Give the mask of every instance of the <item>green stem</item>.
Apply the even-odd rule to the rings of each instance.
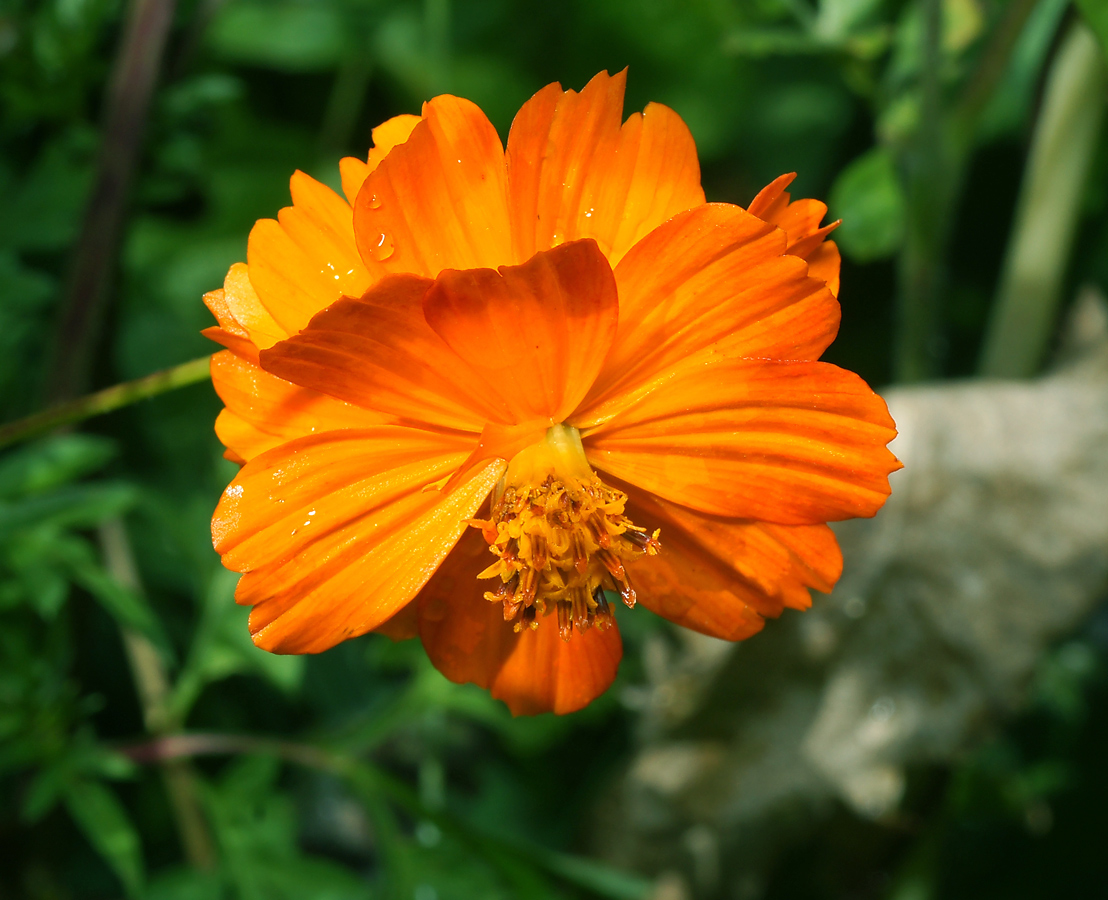
[[[107,288],[117,262],[118,244],[124,226],[127,200],[142,146],[148,112],[161,66],[162,54],[173,22],[176,0],[130,0],[124,37],[115,59],[105,101],[105,119],[96,176],[70,266],[68,284],[55,337],[47,397],[49,401],[64,401],[83,391],[88,378],[93,350],[105,308]]]
[[[215,846],[201,807],[198,780],[190,760],[186,757],[171,757],[160,761],[161,774],[185,854],[191,865],[200,871],[212,871],[216,863]],[[132,628],[122,628],[122,637],[147,730],[151,735],[159,736],[180,725],[174,719],[170,706],[170,684],[161,654],[146,636]],[[98,530],[106,569],[119,584],[139,595],[143,589],[126,529],[121,519],[115,518],[103,522]]]
[[[256,754],[271,755],[290,763],[326,772],[344,778],[362,799],[376,803],[384,796],[415,818],[428,820],[463,844],[480,853],[500,868],[503,875],[518,886],[529,881],[524,863],[530,863],[572,884],[613,900],[644,900],[652,894],[652,885],[644,879],[611,868],[604,864],[554,851],[518,838],[507,838],[485,834],[442,810],[431,808],[408,786],[364,760],[317,745],[248,735],[186,733],[159,737],[149,742],[119,748],[121,752],[137,763],[146,764],[212,755]]]
[[[949,219],[957,176],[944,116],[940,83],[942,24],[942,0],[927,0],[923,5],[921,94],[920,124],[911,145],[905,148],[901,160],[905,175],[909,211],[904,246],[899,262],[898,316],[896,342],[895,375],[899,382],[918,382],[938,375],[940,361],[937,346],[940,319],[939,306],[944,278],[943,260]]]
[[[210,375],[210,357],[206,356],[135,380],[123,383],[77,399],[51,407],[43,411],[0,426],[0,448],[27,440],[60,426],[71,424],[113,411],[143,400],[206,380]]]
[[[941,374],[942,305],[946,280],[945,262],[951,231],[967,168],[976,141],[979,119],[1002,77],[1036,0],[1012,0],[993,33],[958,102],[943,104],[940,79],[942,59],[942,0],[927,0],[923,12],[923,65],[921,75],[921,122],[915,139],[899,154],[908,198],[909,215],[904,246],[898,265],[898,295],[895,376],[901,382],[919,382]]]
[[[1021,188],[1016,217],[1001,276],[1000,284],[982,349],[979,374],[992,377],[1029,377],[1038,370],[1052,334],[1074,237],[1103,118],[1108,74],[1095,36],[1081,19],[1075,20],[1051,66]]]

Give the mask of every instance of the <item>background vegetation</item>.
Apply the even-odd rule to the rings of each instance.
[[[655,99],[675,107],[697,137],[708,198],[745,204],[775,175],[796,170],[794,196],[828,197],[844,255],[842,335],[827,356],[877,384],[986,374],[1032,376],[1049,356],[1058,317],[1079,284],[1108,285],[1108,147],[1100,132],[1106,84],[1099,40],[1108,39],[1108,10],[1099,0],[1073,6],[1063,0],[578,0],[557,4],[480,0],[5,0],[0,18],[0,420],[13,420],[80,393],[146,375],[213,351],[198,331],[212,322],[200,299],[245,252],[250,225],[288,203],[287,178],[298,167],[337,187],[339,156],[365,154],[371,126],[444,90],[474,99],[505,136],[515,109],[550,80],[579,89],[597,70],[629,67],[628,110]],[[654,872],[619,872],[590,857],[591,814],[635,738],[634,694],[643,635],[667,628],[643,609],[622,617],[627,654],[614,690],[575,717],[515,720],[477,688],[452,686],[431,668],[417,645],[368,636],[312,658],[278,658],[255,650],[209,538],[209,514],[235,467],[223,459],[211,425],[220,406],[209,384],[199,383],[6,451],[0,458],[0,898],[345,898],[650,897]],[[767,897],[913,897],[911,873],[924,871],[945,897],[1037,897],[1075,894],[1108,878],[1102,846],[1108,740],[1108,619],[1044,660],[1028,716],[951,770],[922,773],[897,825],[865,823],[843,809],[815,839],[781,859]],[[110,105],[105,100],[128,20],[144,22],[139,54]],[[159,66],[158,15],[168,17]]]

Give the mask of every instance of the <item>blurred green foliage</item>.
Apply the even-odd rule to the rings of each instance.
[[[212,552],[207,524],[218,493],[234,473],[211,432],[219,401],[200,384],[0,456],[0,896],[25,898],[372,898],[647,897],[649,880],[590,861],[590,815],[632,739],[635,714],[620,701],[642,676],[637,647],[661,625],[642,609],[621,618],[628,653],[615,689],[570,719],[515,720],[479,689],[449,685],[414,646],[369,636],[310,659],[274,657],[252,647],[233,583]],[[795,169],[794,196],[828,197],[844,255],[842,335],[829,355],[879,384],[891,379],[897,261],[920,213],[906,176],[927,126],[929,78],[947,108],[957,108],[1017,0],[942,0],[936,57],[926,57],[926,17],[935,0],[595,0],[556,4],[495,0],[183,0],[178,7],[132,195],[93,380],[102,387],[212,352],[198,331],[211,321],[199,300],[245,252],[250,225],[287,204],[287,178],[298,167],[337,187],[337,157],[366,152],[370,127],[446,89],[477,101],[504,135],[519,104],[549,80],[580,88],[597,70],[630,67],[628,109],[656,100],[674,106],[696,135],[709,199],[745,203],[772,177]],[[1051,832],[1052,803],[1069,834],[1100,813],[1078,786],[1096,781],[1091,797],[1108,797],[1094,748],[1105,748],[1104,634],[1089,632],[1044,661],[1030,716],[950,774],[922,773],[915,833],[874,836],[881,827],[840,816],[769,887],[770,897],[962,896],[976,876]],[[0,419],[9,420],[41,408],[55,317],[65,292],[67,267],[93,180],[104,91],[127,6],[122,0],[7,0],[0,14]],[[968,129],[963,176],[953,179],[948,240],[934,251],[947,276],[935,333],[945,375],[972,372],[1004,247],[1044,68],[1070,10],[1064,0],[1039,0],[1030,10]],[[1101,146],[1067,283],[1108,280],[1108,158]],[[1005,897],[1044,896],[1046,882],[999,881]],[[1072,872],[1102,864],[1056,849],[1035,852],[1065,858]],[[1104,40],[1103,3],[1078,3]],[[182,729],[195,744],[171,743]]]

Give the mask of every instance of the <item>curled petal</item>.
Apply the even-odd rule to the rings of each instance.
[[[242,573],[235,600],[253,607],[249,624],[256,644],[271,651],[287,653],[319,652],[347,638],[381,626],[412,599],[443,560],[504,470],[504,463],[490,463],[449,495],[427,487],[451,472],[466,456],[468,441],[407,428],[384,426],[309,436],[275,448],[249,462],[226,490],[213,518],[213,543],[228,568]]]
[[[584,438],[589,461],[596,467],[669,501],[709,514],[793,525],[818,524],[847,518],[873,516],[889,495],[888,474],[901,466],[885,446],[897,433],[883,401],[858,376],[826,363],[727,359],[679,367],[665,384]]]
[[[281,378],[369,410],[374,410],[408,422],[479,433],[487,420],[508,421],[500,396],[434,333],[423,316],[422,301],[432,282],[415,276],[389,276],[360,298],[345,298],[318,314],[300,334],[261,353],[261,366]]]
[[[419,595],[419,631],[431,662],[452,682],[477,684],[508,705],[515,716],[548,712],[564,714],[581,709],[611,686],[622,654],[622,643],[615,624],[603,631],[594,627],[563,642],[553,617],[538,618],[538,629],[513,632],[513,624],[504,621],[502,604],[489,602],[483,595],[489,584],[475,577],[491,560],[487,543],[477,531],[469,530]]]

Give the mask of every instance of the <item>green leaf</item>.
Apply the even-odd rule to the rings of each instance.
[[[91,180],[93,156],[75,134],[64,134],[39,152],[30,170],[2,185],[5,201],[0,207],[0,245],[21,250],[52,250],[66,247],[75,237]]]
[[[135,489],[130,485],[119,483],[103,483],[66,487],[53,492],[9,503],[0,502],[0,538],[6,538],[17,530],[44,525],[69,528],[87,528],[95,525],[107,518],[121,514],[134,504],[137,498]]]
[[[238,575],[221,569],[216,571],[206,595],[203,613],[188,659],[176,683],[172,703],[175,714],[183,719],[206,685],[219,681],[235,674],[250,673],[263,677],[284,691],[291,693],[300,686],[304,669],[304,657],[272,654],[255,646],[251,640],[248,625],[249,610],[234,603],[234,591]]]
[[[150,639],[166,659],[171,656],[171,646],[162,628],[161,623],[144,597],[122,585],[102,568],[90,551],[86,554],[74,553],[69,560],[69,573],[72,580],[93,595],[109,615],[121,626],[136,630]]]
[[[118,877],[130,897],[141,897],[144,880],[144,869],[139,836],[126,811],[113,792],[99,782],[83,780],[69,785],[65,793],[65,804],[70,814],[85,836]]]
[[[1076,0],[1076,5],[1097,37],[1104,52],[1108,56],[1108,3],[1103,0]]]
[[[210,27],[209,42],[218,55],[235,62],[249,63],[287,71],[305,71],[331,68],[336,65],[344,50],[345,40],[344,24],[336,9],[326,2],[265,2],[261,0],[240,0],[225,6]]]
[[[851,162],[840,174],[830,191],[829,206],[833,217],[843,219],[833,237],[844,253],[856,261],[867,262],[886,257],[897,251],[903,239],[905,224],[905,200],[891,154],[886,148],[877,147]]]
[[[48,438],[23,447],[0,458],[0,500],[12,499],[21,495],[37,494],[76,480],[101,468],[115,455],[115,444],[104,437],[75,433]]]
[[[55,757],[39,771],[24,795],[20,816],[27,822],[36,822],[48,813],[74,784],[93,778],[116,780],[132,778],[136,771],[136,766],[130,759],[95,742],[91,734],[83,732],[71,738],[63,754]]]

